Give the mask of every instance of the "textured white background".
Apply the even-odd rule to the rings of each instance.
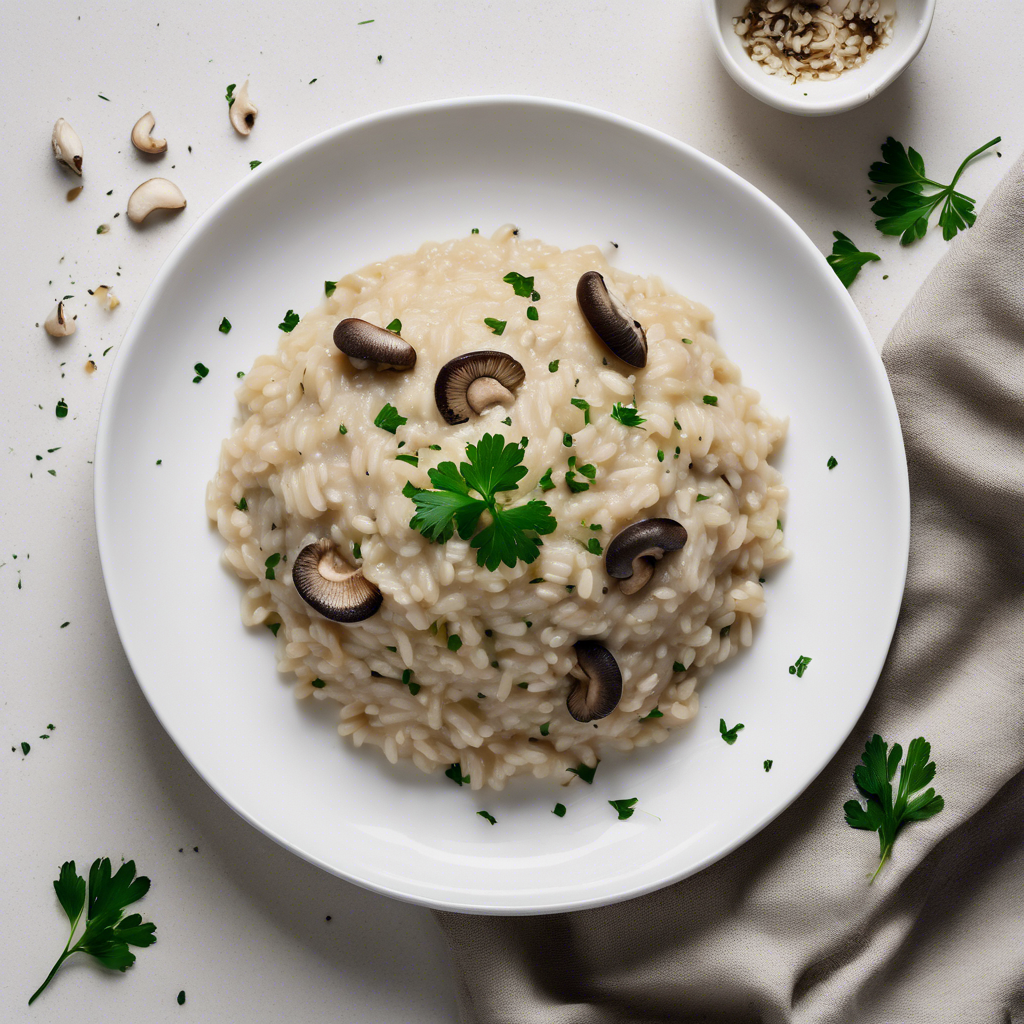
[[[557,97],[611,110],[687,141],[745,176],[792,214],[825,252],[836,227],[884,258],[864,271],[852,290],[878,345],[946,245],[936,231],[907,251],[876,234],[868,208],[866,168],[889,133],[921,150],[934,177],[946,180],[964,154],[999,133],[1003,158],[988,156],[967,172],[961,188],[981,201],[1020,147],[1019,108],[1024,82],[1014,0],[941,0],[930,39],[914,66],[880,98],[850,114],[814,121],[777,113],[742,92],[717,65],[696,0],[547,0],[543,3],[508,0],[356,0],[231,3],[19,3],[3,0],[4,56],[0,69],[3,367],[0,373],[0,640],[4,661],[0,723],[1,1019],[5,1021],[299,1021],[448,1022],[456,1015],[442,936],[426,911],[379,897],[321,873],[253,831],[207,790],[160,729],[131,676],[109,615],[94,543],[91,464],[100,399],[116,347],[157,268],[194,220],[248,168],[339,122],[411,102],[470,94],[519,93]],[[84,864],[100,854],[134,859],[155,884],[140,909],[158,925],[158,941],[126,976],[71,962],[30,1011],[25,1003],[67,938],[49,883],[64,858]],[[138,231],[122,214],[131,188],[153,173],[173,178],[189,199],[183,215]],[[70,120],[85,142],[85,192],[71,205],[63,197],[75,181],[57,167],[48,150],[52,122],[61,115]],[[251,137],[240,139],[228,125],[224,86],[248,78],[261,115]],[[149,108],[171,148],[162,158],[142,158],[128,143],[129,128]],[[79,316],[76,336],[56,344],[38,326],[64,293]],[[101,283],[113,284],[123,303],[113,314],[95,308],[85,291]],[[800,281],[781,300],[800,316]],[[9,749],[24,739],[33,746],[27,759]],[[53,415],[60,397],[70,405],[66,420]],[[82,368],[90,353],[100,367],[91,377]],[[154,547],[153,558],[174,559],[175,553]]]

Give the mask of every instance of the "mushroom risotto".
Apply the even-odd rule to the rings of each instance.
[[[718,664],[752,642],[754,623],[765,611],[764,571],[786,557],[781,518],[787,491],[769,459],[785,435],[786,423],[769,415],[709,334],[712,313],[661,283],[612,268],[596,246],[564,252],[507,228],[489,238],[475,233],[369,266],[326,286],[326,301],[286,330],[275,353],[259,357],[238,388],[241,418],[222,448],[219,470],[208,488],[207,509],[227,543],[225,560],[245,582],[243,621],[275,631],[279,670],[295,679],[295,694],[339,703],[339,733],[378,747],[391,762],[409,758],[425,772],[457,765],[457,781],[498,788],[518,772],[567,780],[570,767],[594,766],[605,752],[658,743],[698,712],[698,686]]]

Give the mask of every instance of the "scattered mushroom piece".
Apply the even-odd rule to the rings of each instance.
[[[52,337],[64,337],[74,334],[76,330],[76,318],[68,316],[63,301],[60,301],[44,324],[45,331]]]
[[[60,118],[55,122],[51,139],[52,148],[56,159],[78,175],[82,176],[83,156],[83,148],[81,140],[70,124],[64,118]]]
[[[579,307],[588,323],[601,340],[618,358],[635,367],[644,367],[647,361],[648,345],[645,332],[639,322],[635,320],[620,297],[609,289],[602,275],[596,271],[588,271],[582,275],[577,285],[576,296]]]
[[[464,353],[447,362],[439,372],[435,382],[435,399],[437,407],[445,421],[453,425],[465,422],[473,415],[478,415],[494,404],[509,405],[515,401],[514,391],[525,381],[525,371],[518,361],[505,352],[485,350]]]
[[[608,716],[616,707],[621,697],[622,687],[621,673],[614,657],[603,644],[593,640],[586,639],[575,642],[576,663],[569,675],[574,681],[567,698],[567,709],[575,720],[585,723]]]
[[[165,152],[167,148],[166,139],[154,138],[151,134],[152,130],[155,125],[155,118],[152,112],[146,112],[135,124],[131,133],[131,141],[138,150],[150,154],[157,154]]]
[[[622,594],[631,595],[642,589],[652,577],[656,561],[667,552],[681,549],[687,541],[687,531],[679,522],[668,518],[650,518],[632,524],[618,533],[608,545],[605,558],[607,573],[618,581]]]
[[[129,198],[127,208],[127,216],[135,223],[141,223],[149,214],[158,209],[181,209],[187,205],[185,198],[177,186],[165,178],[156,177],[147,180],[135,189]]]
[[[66,194],[66,202],[73,202],[80,195],[84,188],[84,185],[79,185],[68,190]]]
[[[96,288],[89,291],[89,294],[96,298],[99,304],[109,311],[111,311],[121,304],[116,295],[110,290],[109,286],[101,285]]]
[[[292,579],[299,596],[309,605],[326,618],[336,622],[347,623],[362,621],[378,612],[383,600],[380,589],[363,575],[363,568],[354,568],[347,563],[334,543],[327,537],[304,547],[295,560],[292,571]]]
[[[416,363],[416,353],[412,346],[397,334],[358,318],[345,318],[335,326],[333,337],[335,345],[346,355],[357,369],[375,368],[400,370],[410,368]]]
[[[249,136],[259,110],[251,101],[248,94],[248,78],[241,87],[233,93],[233,101],[229,107],[229,117],[232,125],[240,135]]]

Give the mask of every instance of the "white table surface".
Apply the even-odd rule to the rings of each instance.
[[[492,93],[544,94],[607,109],[677,136],[733,168],[782,205],[826,253],[836,228],[884,258],[866,269],[851,289],[878,345],[946,246],[937,230],[908,250],[877,234],[868,206],[866,169],[889,133],[921,150],[933,176],[946,181],[966,152],[1001,133],[1000,151],[970,167],[960,188],[982,201],[1019,149],[1024,66],[1016,49],[1014,0],[941,0],[929,41],[914,66],[881,97],[846,116],[808,120],[770,110],[732,84],[713,54],[697,0],[447,0],[351,0],[237,4],[116,2],[19,4],[4,0],[5,58],[0,65],[2,104],[3,370],[0,374],[0,641],[3,647],[0,899],[4,962],[0,977],[0,1017],[5,1021],[298,1021],[449,1022],[457,1017],[445,943],[429,912],[363,891],[305,864],[242,822],[205,787],[157,724],[129,670],[109,614],[94,541],[91,462],[101,397],[116,347],[157,269],[189,226],[256,159],[266,160],[330,126],[372,112],[428,99]],[[61,950],[67,933],[50,885],[62,860],[73,857],[82,868],[97,855],[133,858],[154,885],[139,909],[158,925],[158,941],[125,976],[71,961],[30,1011],[25,1002]],[[138,231],[125,221],[124,206],[133,186],[154,173],[172,178],[189,199],[182,215]],[[64,193],[79,181],[56,166],[48,145],[52,123],[63,115],[85,142],[85,191],[70,205]],[[261,114],[251,137],[242,140],[228,125],[224,88],[247,77]],[[171,147],[163,158],[143,158],[129,145],[129,128],[149,108]],[[79,317],[74,337],[54,343],[39,326],[63,294]],[[123,305],[110,314],[88,301],[87,288],[112,284]],[[58,421],[53,408],[63,397],[71,413]],[[100,368],[90,376],[82,369],[90,353]],[[9,751],[25,739],[31,754]]]

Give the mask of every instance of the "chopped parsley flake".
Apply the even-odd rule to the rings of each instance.
[[[647,420],[639,416],[637,409],[634,407],[625,406],[620,403],[615,403],[611,411],[611,417],[627,427],[638,427]]]
[[[644,716],[642,716],[641,720],[644,720],[664,717],[664,714],[660,711],[657,705],[651,712]]]
[[[727,625],[720,629],[720,637],[723,638],[727,637],[729,634],[731,629],[731,625]]]
[[[681,662],[673,662],[673,672],[683,672],[687,671],[685,664]]]
[[[60,626],[61,629],[65,628],[71,623],[68,621],[64,621]]]
[[[581,763],[575,768],[571,768],[565,769],[570,773],[574,774],[587,784],[592,784],[598,766],[600,762],[599,760],[593,767],[589,767]]]
[[[463,642],[457,634],[453,634],[448,637],[447,644],[448,649],[453,652],[458,652],[463,645]]]
[[[405,454],[396,454],[396,460],[405,462],[415,467],[418,466],[419,461],[417,456]]]
[[[276,637],[281,626],[281,623],[267,623],[267,627],[273,634]]]
[[[477,816],[478,815],[486,819],[491,825],[495,825],[497,823],[495,818],[488,812],[483,810],[477,812]]]
[[[738,736],[738,732],[744,728],[744,724],[740,723],[728,729],[724,719],[720,719],[720,731],[722,739],[728,744],[731,745],[735,743]]]
[[[254,170],[261,165],[262,161],[258,160],[253,160],[249,162],[250,170]]]
[[[718,402],[718,397],[711,395],[703,395],[703,403],[707,405],[716,406]]]
[[[571,405],[582,410],[584,413],[584,419],[585,425],[590,423],[590,404],[582,398],[575,397],[571,399]]]
[[[400,334],[402,330],[402,324],[400,319],[395,318],[387,325],[386,330]]]
[[[484,324],[496,335],[502,335],[508,322],[488,317],[484,319]]]
[[[361,550],[361,544],[357,542],[353,542],[353,556],[357,559],[361,559],[362,555]]]
[[[193,383],[198,383],[209,374],[209,370],[205,365],[198,361],[194,366],[194,371],[195,375],[193,379]]]
[[[830,470],[834,469],[838,464],[838,462],[834,456],[830,456],[827,462],[827,468]]]
[[[336,282],[332,281],[324,281],[324,288],[325,296],[329,297],[333,295],[335,291],[337,286]]]
[[[539,728],[540,733],[543,737],[549,735],[550,720],[549,722],[542,723]]]
[[[235,505],[236,509],[240,511],[248,511],[248,506],[246,498],[243,496]]]
[[[553,373],[558,371],[559,365],[559,360],[554,360],[548,363],[548,368],[549,372]]]
[[[524,689],[528,689],[529,684],[527,683],[529,682],[521,682],[517,684],[518,688]]]
[[[706,501],[710,499],[710,496],[702,494],[698,494],[696,497],[696,502]]]
[[[232,83],[227,86],[226,91],[225,98],[230,108],[234,101],[233,93],[236,87],[236,83]]]
[[[629,799],[611,800],[607,802],[617,811],[619,820],[625,820],[631,817],[634,812],[634,806],[638,803],[638,798],[631,798]]]
[[[374,421],[375,426],[392,434],[395,434],[398,427],[407,423],[407,418],[401,415],[396,408],[387,402],[377,415]]]
[[[766,759],[763,763],[765,773],[770,772],[773,762],[771,759]]]
[[[693,343],[691,339],[683,338],[680,340],[685,344],[691,344]]]
[[[63,398],[56,403],[55,414],[57,418],[65,418],[68,413],[68,406]]]
[[[230,331],[232,326],[229,320],[225,316],[221,322],[218,328],[219,331],[224,334],[228,334]]]
[[[318,677],[311,681],[311,686],[317,689],[321,689],[326,687],[325,681]]]
[[[266,571],[265,576],[267,580],[273,580],[276,578],[275,573],[275,568],[281,561],[281,553],[274,553],[265,560]]]
[[[552,469],[548,468],[537,483],[543,492],[553,489],[556,485],[552,482]]]
[[[812,658],[804,656],[799,656],[793,665],[789,667],[789,673],[794,674],[801,679],[805,671],[811,662]]]
[[[239,371],[236,373],[236,377],[240,379],[244,377],[245,375],[244,371]]]
[[[539,315],[536,306],[531,305],[527,308],[526,315],[528,320],[535,321],[539,320]]]
[[[450,766],[445,772],[445,776],[449,778],[459,786],[470,783],[470,775],[463,776],[461,772],[461,764],[455,763]]]
[[[564,817],[566,813],[566,807],[561,803],[556,803],[556,804],[552,812],[555,815],[559,817]]]
[[[659,462],[664,462],[665,455],[663,450],[658,449],[657,454],[657,458]]]
[[[530,585],[544,582],[544,578],[535,578],[529,581]]]
[[[563,446],[567,447],[571,447],[573,443],[572,435],[569,432],[563,433]]]
[[[509,272],[503,277],[503,281],[511,285],[516,295],[523,297],[529,297],[533,291],[534,280],[533,276],[528,278],[516,272]]]
[[[186,995],[185,990],[180,990],[176,998],[178,1005],[184,1005],[186,1000]]]
[[[363,25],[372,23],[376,20],[374,19],[369,19],[358,22],[357,25]]]
[[[480,233],[478,228],[475,228],[471,229],[471,234],[478,234]]]
[[[28,755],[31,749],[31,745],[23,740],[20,744],[24,756]]]
[[[603,552],[603,548],[597,537],[591,537],[586,546],[588,551],[592,554],[600,556]]]
[[[285,315],[282,322],[278,325],[280,330],[286,333],[290,333],[298,324],[301,318],[290,308]]]
[[[412,681],[412,672],[409,668],[403,671],[401,679],[402,684],[408,687],[411,695],[415,696],[420,691],[421,685]]]

